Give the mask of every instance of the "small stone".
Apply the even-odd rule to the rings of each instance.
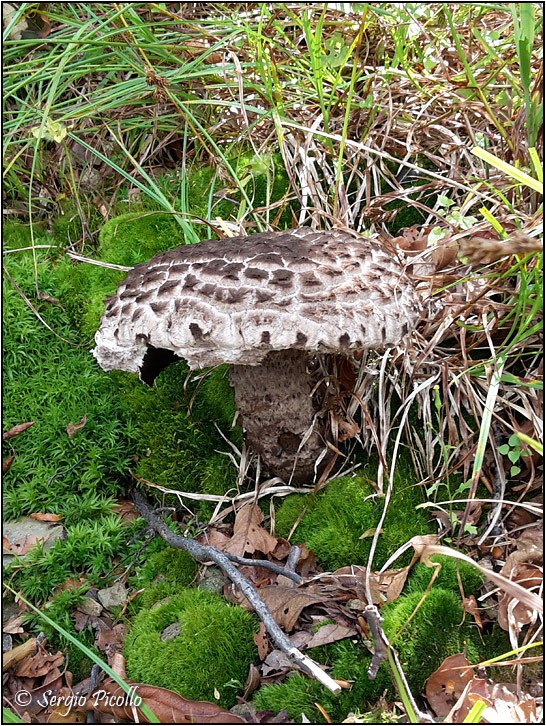
[[[198,586],[199,590],[214,592],[214,593],[223,594],[224,586],[230,582],[228,578],[224,576],[218,568],[210,567],[204,577],[200,582]]]
[[[119,582],[113,585],[112,587],[99,590],[97,594],[99,600],[105,609],[111,609],[112,607],[121,606],[127,601],[127,592],[123,583]]]
[[[18,604],[13,600],[7,597],[2,599],[2,623],[5,624],[13,618],[17,617],[20,613],[20,609]]]
[[[161,599],[156,602],[151,606],[150,610],[154,610],[166,604],[172,600],[172,596],[168,596],[166,597]]]
[[[103,606],[98,602],[89,597],[85,597],[79,604],[77,607],[78,610],[88,615],[93,616],[100,616],[103,610]]]
[[[5,653],[13,649],[13,641],[12,636],[11,634],[3,633],[2,636],[2,652]]]
[[[364,604],[361,600],[355,598],[348,601],[347,600],[346,607],[349,609],[355,611],[360,611],[364,610],[365,605]]]
[[[181,634],[182,630],[180,622],[174,622],[163,630],[160,637],[161,641],[165,642],[173,640],[177,638]]]
[[[256,716],[257,712],[256,706],[251,702],[247,703],[243,703],[237,704],[230,709],[229,708],[230,712],[245,719],[246,723],[251,723],[256,722],[254,718]]]

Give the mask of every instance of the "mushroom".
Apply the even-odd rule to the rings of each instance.
[[[191,370],[228,363],[237,407],[242,417],[248,445],[260,455],[265,468],[273,475],[299,482],[312,479],[317,459],[325,447],[312,394],[313,382],[306,369],[310,356],[329,353],[346,354],[398,345],[415,327],[420,309],[414,286],[397,259],[371,240],[338,230],[322,231],[302,228],[184,245],[158,255],[131,270],[114,295],[107,299],[93,354],[104,370],[118,369],[139,373],[140,379],[150,386],[160,371],[176,359],[184,358]]]

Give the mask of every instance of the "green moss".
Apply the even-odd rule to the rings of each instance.
[[[218,170],[207,167],[200,167],[190,170],[188,177],[188,204],[190,212],[203,218],[219,218],[227,220],[240,218],[247,207],[247,203],[235,181],[228,174],[227,170],[221,175]],[[250,147],[241,146],[238,156],[229,158],[230,164],[251,202],[254,209],[268,206],[282,199],[290,187],[289,181],[281,154],[262,152],[258,157]],[[278,222],[280,229],[292,227],[295,214],[300,211],[295,202],[288,203]],[[199,231],[200,239],[206,239],[212,236],[208,227],[204,226]],[[277,210],[270,215],[272,219]]]
[[[360,539],[363,534],[374,530],[380,518],[384,500],[370,497],[374,490],[368,482],[374,475],[374,468],[369,464],[360,475],[338,478],[328,483],[327,487],[314,498],[292,538],[294,544],[305,542],[310,549],[314,550],[320,565],[331,570],[350,564],[367,564],[372,537],[368,536]],[[422,510],[415,510],[416,505],[423,501],[421,489],[410,486],[415,476],[407,463],[400,459],[397,468],[394,491],[379,541],[373,566],[376,570],[403,544],[413,536],[431,532],[432,528]],[[291,495],[283,500],[276,514],[276,530],[278,535],[286,537],[309,498],[307,495]],[[397,566],[405,563],[401,557]]]
[[[111,496],[119,491],[119,473],[126,469],[129,452],[129,435],[123,406],[117,394],[115,382],[102,373],[86,348],[80,347],[80,340],[65,303],[71,294],[71,264],[66,258],[55,263],[46,260],[43,250],[37,250],[37,273],[39,289],[50,296],[58,298],[65,308],[35,299],[33,258],[24,254],[11,256],[7,263],[10,274],[34,305],[42,318],[58,335],[75,344],[70,344],[53,335],[35,315],[8,281],[3,285],[3,306],[4,342],[3,361],[4,429],[26,421],[36,421],[30,429],[3,444],[4,456],[14,455],[14,461],[4,480],[5,516],[10,519],[36,511],[59,513],[74,521],[73,508],[86,516],[102,516],[112,504]],[[87,424],[70,439],[66,427],[81,420],[85,414]],[[75,465],[73,470],[48,482],[55,473]]]
[[[459,625],[463,617],[462,607],[456,593],[436,587],[430,593],[412,620],[407,622],[424,592],[415,592],[385,606],[382,612],[385,632],[397,651],[405,674],[413,694],[417,697],[423,690],[425,681],[447,656],[466,650],[469,661],[477,663],[484,649],[477,628],[467,619],[464,625]],[[302,712],[313,722],[324,723],[314,704],[320,702],[334,723],[339,722],[350,711],[367,711],[387,691],[388,700],[394,699],[396,695],[387,666],[383,663],[375,680],[369,681],[367,674],[372,657],[361,642],[354,643],[349,639],[308,651],[311,658],[331,668],[331,677],[353,681],[351,689],[335,697],[326,689],[299,676],[290,678],[283,684],[263,687],[254,698],[257,708],[273,710],[275,714],[286,707],[290,718],[297,719]],[[403,625],[407,625],[400,636],[394,638]]]
[[[75,203],[71,200],[63,200],[58,206],[58,214],[52,222],[51,229],[53,236],[61,242],[61,244],[68,245],[73,244],[82,238],[82,222]]]
[[[138,549],[138,543],[127,544],[142,526],[137,522],[127,526],[122,526],[120,518],[112,514],[95,521],[82,521],[67,527],[66,539],[58,540],[45,554],[40,546],[34,548],[29,552],[25,561],[26,567],[13,567],[13,575],[12,586],[20,588],[25,595],[34,601],[44,601],[55,588],[65,583],[68,578],[78,578],[82,572],[85,572],[88,583],[104,587],[106,583],[101,578],[112,571],[114,557],[131,557]]]
[[[148,260],[156,254],[163,251],[170,250],[186,242],[181,227],[171,214],[153,212],[130,212],[116,217],[108,221],[101,229],[99,239],[99,249],[101,260],[111,263],[131,266]]]
[[[185,587],[191,584],[195,578],[198,568],[196,561],[186,552],[168,546],[162,550],[154,554],[148,558],[140,574],[143,584],[149,584],[159,577],[174,587],[179,588]]]
[[[433,561],[442,565],[433,584],[434,588],[450,589],[457,593],[459,589],[457,574],[458,569],[465,593],[467,595],[478,592],[484,581],[484,577],[477,568],[468,563],[456,560],[448,556],[434,555]],[[418,562],[412,569],[405,584],[404,595],[413,592],[426,590],[436,569]]]
[[[254,617],[240,607],[228,605],[222,597],[208,592],[187,589],[181,592],[164,604],[151,610],[142,610],[136,617],[130,632],[125,641],[125,655],[127,659],[127,675],[133,680],[170,689],[189,699],[213,701],[228,708],[235,703],[236,694],[240,692],[248,672],[249,665],[256,660],[257,653],[252,634],[257,629]],[[172,623],[180,623],[181,634],[173,640],[166,642],[161,641],[161,633]],[[220,694],[220,700],[214,699],[215,688]]]
[[[4,250],[12,250],[31,246],[32,242],[31,225],[5,220],[2,226],[2,243]],[[46,236],[44,238],[45,226],[43,222],[37,222],[32,225],[35,240],[35,244],[39,244],[37,240],[41,237],[40,242],[42,244],[47,243],[51,244],[53,241]],[[12,259],[14,255],[8,255],[6,259]],[[19,255],[23,253],[15,253]]]
[[[300,717],[303,712],[311,723],[328,723],[314,703],[319,703],[325,709],[329,716],[332,716],[333,696],[316,681],[299,674],[292,674],[285,682],[263,687],[255,694],[253,701],[258,710],[267,710],[272,711],[276,714],[285,709],[289,718],[297,723],[301,722]]]
[[[187,373],[187,366],[181,362],[170,366],[161,373],[154,388],[148,388],[132,374],[109,374],[116,377],[120,386],[120,395],[128,408],[130,417],[134,424],[135,454],[140,458],[131,468],[140,477],[170,489],[222,494],[235,484],[236,470],[228,457],[218,452],[230,449],[215,427],[217,416],[215,399],[220,412],[234,398],[227,379],[222,379],[224,385],[216,390],[217,399],[209,392],[210,402],[206,401],[208,384],[206,379],[196,398],[196,406],[189,417],[184,395],[184,384]],[[230,431],[226,426],[225,433],[229,438]],[[204,400],[199,400],[203,392]]]

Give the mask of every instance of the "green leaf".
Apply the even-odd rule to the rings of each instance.
[[[540,182],[529,175],[504,161],[487,151],[478,147],[474,147],[471,151],[474,155],[508,175],[518,183],[523,184],[542,194],[543,194],[543,186]]]
[[[536,440],[521,432],[518,432],[517,435],[520,440],[525,443],[542,456],[543,456],[543,444]]]
[[[508,456],[509,460],[514,464],[519,460],[520,456],[520,450],[518,450],[514,449],[514,450],[509,451]]]
[[[479,700],[473,704],[471,709],[464,719],[462,723],[467,723],[476,724],[481,723],[483,711],[488,707],[483,701]]]
[[[509,453],[510,449],[510,448],[508,444],[504,444],[500,446],[499,446],[498,450],[502,455],[506,455]]]
[[[439,195],[437,199],[438,204],[439,206],[448,207],[452,206],[454,203],[454,201],[442,195]]]
[[[521,471],[521,469],[519,466],[515,466],[515,465],[511,467],[510,471],[510,475],[513,477],[517,476]]]
[[[15,723],[20,724],[24,723],[18,716],[11,711],[5,707],[3,707],[3,723],[8,724],[13,724]]]

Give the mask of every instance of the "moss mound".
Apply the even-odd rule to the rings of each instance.
[[[315,552],[319,564],[330,571],[351,564],[367,564],[373,532],[381,515],[384,500],[370,497],[374,491],[369,482],[375,471],[370,463],[360,474],[350,477],[342,477],[330,482],[311,502],[291,541],[295,544],[303,542]],[[413,536],[433,532],[425,513],[414,508],[423,501],[421,489],[407,485],[416,478],[405,461],[400,460],[397,469],[394,492],[379,541],[373,568],[377,569],[403,544]],[[307,495],[298,495],[286,497],[276,512],[276,530],[278,535],[286,537],[309,499]],[[406,559],[412,556],[407,552]]]
[[[476,627],[467,619],[464,625],[458,626],[464,616],[459,597],[454,592],[441,588],[433,588],[414,618],[408,624],[408,620],[424,592],[416,592],[387,605],[383,611],[385,632],[398,652],[403,669],[414,696],[419,696],[429,675],[436,670],[447,656],[461,652],[466,648],[467,656],[471,662],[478,662],[483,647]],[[396,696],[387,666],[382,663],[377,678],[373,681],[368,680],[367,671],[371,661],[371,655],[363,644],[345,640],[308,651],[311,658],[331,668],[331,677],[352,680],[352,688],[336,697],[318,684],[298,675],[288,678],[285,683],[265,687],[257,692],[254,701],[257,708],[278,712],[286,708],[289,718],[298,719],[302,712],[314,723],[326,723],[315,704],[320,703],[334,723],[339,722],[351,711],[368,711],[386,690],[390,699]],[[406,627],[396,640],[396,633],[407,623]]]
[[[257,653],[252,634],[257,630],[255,618],[240,607],[228,605],[220,595],[187,588],[161,605],[149,610],[142,610],[136,617],[125,643],[125,655],[127,659],[127,672],[130,679],[170,689],[189,699],[213,701],[229,709],[234,704],[247,676],[249,665],[257,659]],[[180,634],[172,640],[164,641],[160,638],[166,627],[179,623]],[[219,701],[214,695],[215,688],[220,694]]]
[[[198,571],[198,564],[187,552],[167,546],[148,557],[138,576],[133,580],[135,589],[146,588],[136,603],[142,608],[151,608],[155,603],[164,598],[175,594],[182,589],[192,585]]]

